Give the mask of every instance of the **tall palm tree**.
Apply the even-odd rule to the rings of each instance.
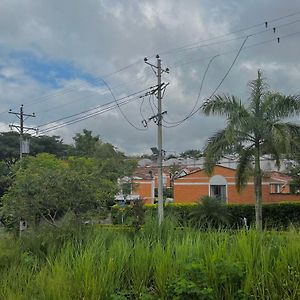
[[[250,176],[254,178],[255,195],[256,227],[258,230],[262,230],[262,172],[260,164],[260,157],[265,154],[270,154],[275,161],[278,168],[280,167],[280,157],[284,154],[292,151],[299,151],[300,147],[297,141],[300,134],[300,126],[294,123],[281,121],[284,119],[291,117],[300,113],[300,95],[292,95],[286,96],[276,92],[269,91],[265,80],[262,76],[262,72],[258,69],[258,78],[249,83],[251,93],[248,103],[244,103],[235,96],[217,95],[206,101],[202,107],[202,111],[207,115],[215,115],[224,116],[227,122],[225,128],[217,132],[211,137],[208,140],[204,150],[205,160],[205,168],[210,175],[212,173],[214,165],[219,161],[222,156],[234,153],[238,155],[238,163],[236,175],[236,184],[239,192],[245,186]]]

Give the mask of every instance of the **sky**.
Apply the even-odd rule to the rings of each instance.
[[[151,153],[150,148],[157,145],[157,125],[148,119],[156,113],[157,99],[146,94],[157,82],[156,75],[148,64],[144,64],[144,57],[148,57],[148,62],[157,65],[156,54],[160,55],[163,69],[169,68],[171,72],[162,74],[162,81],[167,84],[162,103],[164,112],[163,147],[167,154],[177,154],[188,149],[202,149],[210,135],[225,126],[225,120],[219,117],[206,117],[197,109],[217,89],[216,94],[232,94],[247,102],[249,95],[248,83],[256,78],[258,69],[262,69],[270,89],[287,94],[300,94],[300,64],[299,59],[300,37],[300,0],[228,0],[224,1],[194,0],[52,0],[0,0],[0,132],[9,130],[8,124],[18,124],[16,116],[8,113],[9,109],[17,113],[22,103],[26,114],[36,113],[36,117],[27,119],[24,124],[29,127],[38,127],[40,134],[60,135],[65,143],[72,143],[74,135],[85,128],[90,130],[104,141],[111,143],[127,154]],[[172,123],[187,118],[194,107],[198,111],[177,126]],[[66,121],[71,121],[67,126]]]

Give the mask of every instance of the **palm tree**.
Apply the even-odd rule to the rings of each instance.
[[[258,230],[262,230],[262,172],[260,164],[260,157],[265,154],[270,154],[275,161],[278,168],[280,167],[280,159],[283,154],[293,151],[299,151],[300,147],[297,141],[300,134],[300,126],[290,122],[284,122],[281,120],[300,114],[300,95],[292,95],[286,96],[276,92],[269,91],[265,80],[262,76],[262,72],[258,69],[258,78],[249,83],[251,93],[248,103],[244,103],[235,96],[217,95],[207,100],[202,106],[202,111],[207,115],[217,115],[226,117],[226,127],[213,135],[208,140],[204,150],[205,162],[205,168],[210,175],[212,173],[214,165],[219,161],[222,156],[234,153],[238,155],[238,162],[236,176],[236,184],[239,192],[245,186],[250,176],[254,178],[255,195],[256,227]]]

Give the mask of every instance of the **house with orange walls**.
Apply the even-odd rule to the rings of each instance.
[[[157,168],[153,167],[145,167],[141,168],[137,168],[137,169],[132,178],[133,188],[132,194],[137,195],[142,199],[143,199],[144,203],[153,204],[155,199],[155,192],[158,186]],[[170,171],[168,167],[163,167],[163,186],[165,191],[173,186],[172,175],[171,177]]]
[[[255,204],[254,182],[252,177],[244,189],[239,193],[237,190],[235,182],[236,170],[228,167],[217,165],[215,167],[212,175],[208,176],[204,170],[200,169],[175,179],[174,182],[174,203],[191,203],[199,201],[200,198],[206,195],[219,198],[226,203],[233,204]],[[270,172],[264,174],[262,185],[262,197],[264,203],[292,202],[296,201],[300,201],[300,191],[296,194],[291,193],[290,185],[291,177],[290,177],[279,172]]]

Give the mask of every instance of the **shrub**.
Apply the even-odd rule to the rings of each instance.
[[[280,203],[276,204],[263,204],[263,221],[266,228],[285,229],[291,225],[300,226],[300,203]],[[240,228],[244,226],[242,219],[247,218],[247,224],[250,225],[255,223],[255,205],[249,205],[231,204],[229,205],[225,205],[226,209],[222,212],[228,217],[228,222],[223,222],[230,228]],[[197,203],[184,204],[180,203],[176,203],[172,204],[165,205],[165,216],[175,217],[179,225],[190,225],[194,217],[199,206]],[[124,223],[126,224],[130,224],[130,219],[133,215],[133,210],[131,206],[122,207],[115,205],[112,209],[112,219],[114,224],[121,224],[121,216],[123,213]],[[144,205],[143,208],[145,212],[145,216],[156,216],[157,212],[157,204],[152,205]]]
[[[194,225],[206,228],[217,227],[223,227],[229,224],[230,217],[227,206],[219,200],[215,198],[207,196],[203,196],[201,200],[198,205],[194,207],[193,211],[189,215]]]

